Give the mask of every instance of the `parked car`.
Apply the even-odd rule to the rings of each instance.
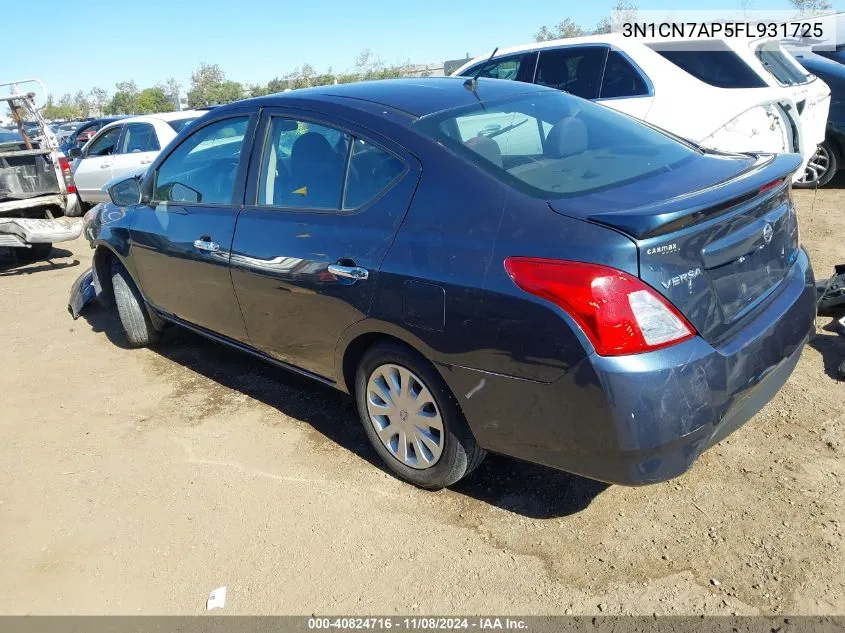
[[[205,112],[183,111],[147,115],[121,119],[108,124],[98,131],[81,150],[73,165],[73,173],[80,197],[86,205],[108,201],[108,195],[102,187],[112,179],[136,170],[150,164],[162,149],[190,122],[201,116]]]
[[[28,122],[22,122],[23,134],[18,131],[0,133],[0,247],[12,248],[19,259],[30,260],[46,257],[50,253],[53,243],[75,239],[81,233],[81,223],[67,223],[62,216],[80,215],[80,207],[67,158],[59,151],[55,137],[42,117],[35,101],[35,93],[31,88],[39,85],[45,98],[48,91],[39,80],[23,80],[0,84],[0,102],[3,108],[27,118]]]
[[[829,104],[829,90],[823,82],[807,75],[774,40],[714,40],[690,42],[659,39],[640,40],[613,33],[523,45],[499,51],[494,57],[482,56],[462,66],[453,74],[466,77],[479,76],[530,82],[561,89],[631,115],[709,148],[730,151],[799,152],[806,163],[823,140]]]
[[[63,153],[70,158],[74,158],[73,154],[82,148],[92,136],[104,126],[108,124],[126,117],[124,116],[113,116],[111,117],[105,117],[84,122],[80,125],[69,135],[65,138],[60,147]]]
[[[82,122],[75,121],[77,122],[71,122],[65,123],[58,125],[57,133],[60,143],[64,143],[82,124]]]
[[[831,90],[831,104],[827,123],[825,140],[819,145],[816,153],[810,160],[801,179],[796,182],[797,187],[811,188],[824,186],[830,182],[842,166],[845,155],[845,65],[815,54],[809,52],[805,53],[796,53],[796,58],[807,71],[825,81]]]
[[[801,163],[798,155],[740,155],[709,152],[614,111],[556,90],[507,81],[426,78],[327,86],[243,101],[217,108],[195,123],[161,153],[142,176],[121,181],[110,188],[111,201],[88,216],[86,232],[94,248],[94,272],[74,289],[97,287],[113,298],[131,346],[154,343],[164,323],[172,323],[354,395],[366,435],[387,466],[400,477],[427,489],[450,485],[477,466],[488,450],[610,482],[646,485],[685,472],[703,451],[743,424],[774,395],[791,373],[814,325],[816,292],[809,258],[801,247],[789,180]]]

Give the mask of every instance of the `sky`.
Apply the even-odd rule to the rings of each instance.
[[[615,5],[615,0],[533,0],[524,3],[511,0],[426,0],[412,3],[405,0],[249,0],[146,0],[139,2],[92,0],[40,0],[37,15],[49,17],[58,34],[54,41],[25,46],[20,44],[6,47],[0,57],[0,81],[33,77],[41,78],[55,96],[99,86],[112,94],[118,81],[134,79],[141,90],[174,76],[188,90],[191,72],[202,62],[220,65],[229,79],[245,83],[264,83],[309,62],[317,70],[349,71],[358,53],[367,48],[387,63],[430,63],[483,54],[498,46],[503,48],[529,42],[542,25],[554,25],[568,17],[585,28],[592,28]],[[741,0],[639,0],[639,9],[740,9]],[[790,9],[789,0],[749,0],[752,10]],[[834,0],[837,9],[845,0]]]

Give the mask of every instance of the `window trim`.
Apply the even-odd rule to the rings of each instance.
[[[372,140],[372,136],[364,136],[344,125],[328,121],[312,113],[274,109],[263,114],[261,123],[263,127],[264,137],[260,143],[255,144],[256,149],[260,148],[260,153],[252,158],[256,163],[256,173],[250,176],[249,184],[254,186],[254,194],[249,202],[245,202],[244,209],[288,213],[302,213],[341,216],[351,216],[362,212],[377,202],[400,182],[410,170],[408,161],[381,143]],[[352,138],[345,158],[344,179],[342,186],[340,205],[338,209],[332,209],[316,207],[295,207],[280,205],[260,205],[258,199],[265,155],[269,146],[269,137],[273,118],[285,118],[299,122],[312,123],[335,130]],[[396,177],[375,196],[363,204],[356,207],[348,208],[344,206],[353,147],[356,139],[360,139],[390,155],[401,162],[403,169]]]
[[[167,145],[159,154],[157,160],[153,163],[149,189],[150,199],[145,204],[152,207],[163,205],[167,207],[171,202],[176,207],[199,208],[229,208],[238,209],[243,207],[243,203],[245,191],[245,175],[249,165],[256,124],[258,110],[232,110],[206,121],[203,125],[198,127],[177,144],[173,145]],[[159,200],[155,198],[160,166],[179,148],[196,134],[211,125],[233,118],[246,118],[247,123],[235,178],[231,201],[227,203],[213,202],[182,202]],[[242,160],[246,154],[248,160]]]
[[[656,95],[653,83],[648,76],[636,62],[624,51],[614,46],[610,46],[610,50],[605,58],[605,65],[603,69],[599,93],[601,95],[607,66],[607,62],[610,52],[617,52],[627,61],[644,82],[647,90],[647,94],[626,96],[601,98],[601,96],[594,100],[598,102],[612,101],[622,99],[629,99],[652,98]]]

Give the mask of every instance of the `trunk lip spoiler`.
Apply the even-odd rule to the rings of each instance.
[[[801,156],[796,154],[773,155],[769,154],[758,154],[754,164],[744,171],[732,177],[705,187],[665,200],[629,209],[604,213],[600,212],[586,216],[588,221],[615,229],[637,239],[645,239],[659,236],[677,229],[671,227],[685,218],[713,210],[716,217],[752,199],[762,196],[774,195],[785,186],[791,186],[790,177],[801,165]],[[784,183],[767,189],[760,194],[760,189],[784,178]]]

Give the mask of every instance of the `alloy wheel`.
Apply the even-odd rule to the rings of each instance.
[[[375,368],[367,382],[366,403],[370,421],[381,442],[392,456],[408,467],[420,470],[430,468],[438,462],[443,450],[445,435],[442,417],[430,390],[419,377],[406,368],[395,364],[384,364]]]
[[[803,175],[798,181],[803,184],[812,184],[820,181],[831,167],[831,158],[827,149],[821,144],[815,153],[808,162],[807,166]]]

